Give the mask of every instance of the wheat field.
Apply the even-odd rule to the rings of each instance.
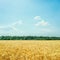
[[[42,40],[44,41],[33,40],[29,41],[31,40],[19,40],[21,41],[17,40],[12,41],[14,40],[12,40],[8,41],[10,40],[5,41],[7,40],[3,41],[1,39],[0,44],[0,60],[60,60],[60,41],[58,40],[53,41],[55,40],[52,41],[46,41]]]

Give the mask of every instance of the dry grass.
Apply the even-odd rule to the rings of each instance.
[[[60,41],[56,40],[58,41],[31,41],[27,40],[29,41],[0,41],[0,60],[60,60]]]

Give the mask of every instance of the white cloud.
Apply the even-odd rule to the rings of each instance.
[[[40,16],[36,16],[35,15],[34,20],[41,20],[41,17]]]
[[[45,26],[49,25],[47,21],[42,20],[40,21],[39,22],[34,25],[36,26]]]
[[[17,24],[22,25],[23,23],[21,20],[19,21],[17,21],[11,24],[11,26],[16,26]]]
[[[16,32],[18,34],[19,33],[23,33],[23,31],[20,31],[17,27],[17,25],[22,25],[23,23],[21,20],[19,21],[13,22],[12,24],[3,26],[0,26],[0,32],[7,32],[5,33],[9,32],[9,34]]]
[[[18,29],[14,26],[21,25],[24,23],[21,21],[22,20],[18,21],[17,21],[11,24],[9,27],[16,31],[18,31]]]
[[[34,19],[35,20],[39,20],[36,24],[35,22],[35,26],[46,26],[50,25],[48,21],[45,20],[39,16],[35,16]]]
[[[11,24],[3,26],[0,26],[0,29],[6,28],[11,27],[9,28],[14,27],[19,24],[20,25],[24,24],[23,23],[22,21],[18,21],[14,22]]]
[[[39,16],[34,17],[34,19],[38,21],[35,23],[35,27],[39,27],[37,28],[36,29],[37,32],[36,33],[44,35],[44,34],[48,35],[49,34],[53,31],[51,27],[51,24],[47,21]]]

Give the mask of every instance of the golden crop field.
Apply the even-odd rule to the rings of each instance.
[[[32,41],[28,40],[21,40],[20,41],[18,40],[13,41],[13,40],[8,41],[10,40],[5,41],[7,40],[3,41],[1,39],[0,44],[0,60],[60,60],[60,41],[58,40],[53,41],[55,40],[52,41],[46,41],[42,40],[44,41],[32,40],[34,41],[30,40]]]

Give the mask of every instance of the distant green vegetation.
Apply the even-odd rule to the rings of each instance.
[[[41,36],[0,36],[0,40],[60,40],[60,37],[51,37],[45,36],[47,37]]]

